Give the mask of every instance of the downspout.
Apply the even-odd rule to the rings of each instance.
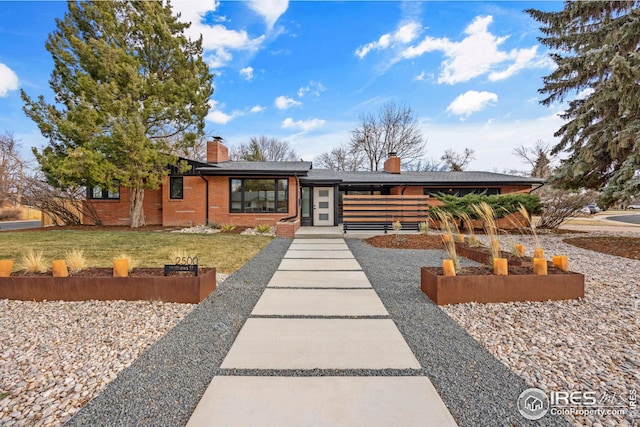
[[[285,217],[280,219],[279,222],[283,221],[287,221],[298,217],[300,194],[300,187],[299,178],[295,172],[294,174],[296,181],[296,203],[295,214],[291,216]]]
[[[209,181],[205,178],[204,177],[200,171],[200,176],[205,182],[206,193],[205,194],[205,200],[206,204],[205,209],[205,225],[209,225]]]

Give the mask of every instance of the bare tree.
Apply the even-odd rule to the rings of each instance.
[[[462,153],[458,153],[451,149],[447,149],[441,157],[441,159],[444,163],[447,170],[454,171],[463,171],[474,158],[474,151],[470,148],[466,147]]]
[[[533,148],[522,145],[514,149],[513,153],[531,166],[531,177],[548,178],[551,174],[551,160],[550,155],[551,149],[549,145],[540,140],[538,140]]]
[[[580,193],[570,193],[565,190],[559,189],[549,189],[545,190],[544,201],[544,205],[542,214],[536,225],[536,228],[543,229],[557,229],[564,223],[582,209],[587,204],[591,202],[595,197],[597,193],[593,191],[588,191]]]
[[[6,131],[0,135],[0,206],[8,204],[10,202],[17,204],[21,204],[22,192],[22,184],[24,177],[26,165],[19,155],[19,144],[11,132]]]
[[[188,144],[181,142],[181,143],[170,141],[168,145],[171,147],[171,154],[184,158],[197,161],[206,162],[207,152],[207,141],[211,139],[214,135],[210,134],[206,134],[195,138],[192,143]]]
[[[417,125],[417,119],[408,105],[397,106],[392,101],[384,105],[377,114],[360,115],[360,126],[351,132],[350,151],[362,153],[369,163],[369,170],[376,171],[380,168],[381,164],[387,157],[388,153],[395,152],[407,164],[414,162],[422,157],[426,143]]]
[[[86,202],[86,188],[81,186],[74,186],[63,189],[58,189],[47,184],[42,176],[37,175],[32,177],[25,178],[24,185],[24,204],[36,208],[49,216],[56,225],[76,225],[84,223],[93,223],[99,225],[101,221],[92,204]]]
[[[299,159],[298,155],[288,142],[279,140],[275,138],[269,138],[265,136],[251,138],[249,143],[241,143],[238,147],[233,147],[230,151],[230,159],[238,161],[294,161]]]
[[[314,159],[314,163],[318,166],[328,169],[340,171],[353,171],[362,170],[365,163],[365,160],[362,152],[352,151],[348,145],[344,144],[338,147],[334,148],[329,152],[321,154]]]
[[[447,165],[440,162],[433,158],[429,158],[425,159],[421,159],[409,165],[405,169],[412,171],[444,171],[448,170]]]

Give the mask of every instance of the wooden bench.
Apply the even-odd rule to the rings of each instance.
[[[384,233],[387,234],[388,230],[393,230],[393,222],[343,222],[343,230],[345,234],[350,230],[354,231],[357,230],[384,230]],[[402,230],[419,230],[419,222],[401,222],[402,226]]]

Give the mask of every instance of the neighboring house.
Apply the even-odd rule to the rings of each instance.
[[[273,225],[282,221],[293,221],[299,226],[334,226],[341,222],[341,203],[343,195],[391,195],[432,196],[439,193],[464,195],[470,193],[502,194],[517,192],[529,192],[542,184],[544,180],[486,172],[413,172],[401,171],[399,158],[392,153],[385,162],[383,171],[368,171],[348,172],[312,169],[312,162],[257,162],[229,161],[228,149],[218,137],[207,143],[207,163],[187,160],[191,169],[181,174],[174,167],[159,190],[146,191],[144,201],[145,223],[169,226],[190,226],[202,224],[221,224],[230,223],[240,226],[253,226],[263,223]],[[118,192],[104,191],[98,188],[88,189],[88,201],[92,203],[104,225],[129,225],[129,191],[122,186]],[[434,197],[430,197],[429,202],[438,203]]]

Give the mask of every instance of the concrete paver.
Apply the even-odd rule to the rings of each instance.
[[[289,249],[287,253],[285,254],[284,259],[355,259],[351,251],[347,249],[348,250],[332,250],[328,251],[316,250],[295,250]]]
[[[266,289],[254,308],[251,314],[255,316],[277,315],[282,316],[385,316],[389,314],[373,289],[344,290],[324,289]]]
[[[360,271],[361,267],[355,259],[333,259],[329,260],[325,259],[290,259],[284,258],[281,263],[278,270],[301,271],[324,271],[328,270],[339,271],[351,271],[355,270]]]
[[[276,271],[268,285],[270,287],[298,287],[302,288],[306,287],[329,288],[372,288],[364,272],[360,271]]]
[[[314,426],[333,427],[350,427],[357,426],[378,427],[399,426],[408,427],[427,426],[450,427],[457,425],[427,377],[248,377],[220,376],[214,377],[186,427],[226,427],[259,425],[263,427]]]
[[[294,244],[333,244],[344,243],[344,239],[326,238],[297,238],[291,243]]]
[[[455,422],[428,378],[421,374],[420,365],[343,239],[329,238],[295,239],[250,316],[279,316],[275,317],[251,317],[246,321],[221,365],[221,369],[250,369],[260,373],[256,376],[220,376],[214,377],[187,424],[188,427],[215,426],[361,426],[456,426]],[[267,370],[312,370],[317,369],[346,370],[367,370],[364,376],[279,376]],[[406,376],[366,376],[379,369],[414,369],[415,374]],[[303,235],[318,236],[318,231],[312,228]],[[329,231],[339,236],[340,230],[334,227]]]
[[[243,327],[222,363],[220,368],[259,369],[382,369],[419,369],[420,365],[401,335],[394,322],[389,319],[325,319],[249,318]]]
[[[336,243],[314,244],[298,244],[294,241],[289,248],[291,250],[349,250],[348,246],[344,243]]]

